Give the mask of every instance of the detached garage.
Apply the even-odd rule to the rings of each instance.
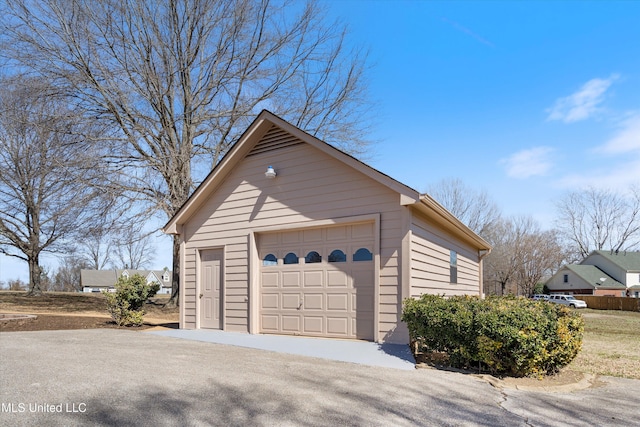
[[[427,195],[423,195],[293,126],[268,111],[263,111],[223,159],[164,228],[165,233],[180,235],[181,241],[180,260],[181,270],[180,327],[188,329],[206,328],[233,331],[371,340],[378,342],[408,343],[408,333],[400,319],[403,299],[426,293],[452,295],[481,293],[482,259],[489,251],[489,245]]]

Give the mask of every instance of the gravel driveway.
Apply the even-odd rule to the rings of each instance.
[[[601,386],[571,393],[540,393],[496,388],[474,376],[444,371],[420,369],[411,371],[374,367],[166,337],[131,331],[103,330],[14,332],[0,334],[1,425],[151,425],[155,426],[222,425],[294,425],[298,426],[357,425],[404,426],[425,425],[547,426],[638,425],[637,398],[640,394],[640,381],[604,378]]]

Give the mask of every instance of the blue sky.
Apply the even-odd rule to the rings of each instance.
[[[622,190],[640,179],[640,1],[537,1],[462,1],[339,1],[326,1],[329,17],[341,20],[350,27],[349,42],[370,49],[370,94],[378,104],[372,139],[378,140],[370,165],[420,191],[444,178],[458,178],[475,189],[486,190],[506,215],[531,215],[545,227],[552,227],[555,214],[553,204],[565,191],[593,185]],[[27,278],[26,266],[0,255],[0,280]],[[155,268],[172,265],[168,240],[160,238]]]
[[[533,2],[335,1],[329,3],[331,13],[349,25],[353,42],[369,46],[373,63],[371,93],[380,103],[380,112],[374,137],[380,140],[372,166],[421,191],[443,178],[458,178],[470,186],[487,191],[507,215],[530,214],[548,228],[553,225],[553,202],[565,191],[591,184],[623,189],[635,182],[640,183],[640,2],[563,2],[545,1]]]

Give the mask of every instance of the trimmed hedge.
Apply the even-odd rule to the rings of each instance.
[[[582,316],[574,310],[561,305],[512,297],[489,297],[485,299],[469,296],[447,297],[426,294],[418,299],[405,299],[402,319],[408,326],[411,340],[422,352],[446,353],[449,365],[456,368],[471,369],[519,377],[554,373],[571,362],[581,349],[584,326]]]

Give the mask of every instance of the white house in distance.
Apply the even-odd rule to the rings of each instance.
[[[546,286],[553,293],[559,292],[573,294],[623,297],[629,295],[640,299],[640,252],[610,251],[596,250],[591,253],[579,264],[567,265],[563,267],[547,281]]]
[[[81,284],[83,292],[87,293],[104,291],[115,292],[115,284],[121,276],[128,277],[138,274],[146,278],[147,283],[156,283],[160,284],[160,289],[157,294],[171,294],[172,285],[171,280],[171,271],[167,269],[163,270],[138,270],[126,269],[104,270],[83,270],[81,272]]]
[[[369,340],[379,342],[408,343],[408,328],[401,322],[402,300],[426,293],[452,295],[481,295],[482,259],[490,250],[490,245],[462,223],[429,196],[418,192],[299,129],[267,111],[263,111],[165,227],[163,232],[180,236],[180,284],[180,327],[188,329],[208,328],[253,333],[267,333]]]

